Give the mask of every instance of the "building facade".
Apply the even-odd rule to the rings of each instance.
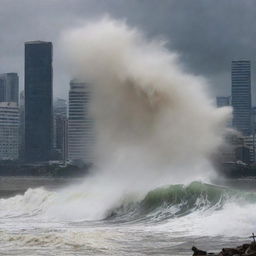
[[[53,145],[55,154],[55,158],[64,162],[66,162],[67,158],[67,148],[68,128],[67,109],[67,105],[66,100],[58,98],[54,102],[54,123],[53,128],[54,126],[54,132]]]
[[[19,110],[16,102],[1,102],[0,105],[0,160],[15,160],[19,158]]]
[[[233,116],[233,120],[232,124],[234,128],[241,132],[242,134],[247,136],[251,134],[251,65],[250,61],[246,60],[241,60],[239,61],[232,61],[232,72],[231,76],[232,84],[232,98]]]
[[[230,97],[223,96],[219,96],[217,97],[216,98],[216,106],[219,107],[230,106],[230,103],[231,101]]]
[[[93,148],[94,142],[93,125],[93,121],[91,117],[89,112],[90,92],[89,88],[87,84],[76,80],[71,80],[70,84],[69,99],[69,111],[68,134],[68,160],[81,160],[87,163],[92,163],[93,159]]]
[[[24,91],[22,91],[20,92],[19,109],[19,116],[20,120],[19,127],[19,158],[23,160],[24,159],[25,149],[25,96]]]
[[[16,73],[3,73],[5,74],[0,74],[0,102],[15,102],[18,106],[19,100],[19,81],[18,74]]]
[[[67,158],[68,142],[68,119],[65,117],[57,115],[57,116],[54,117],[54,131],[55,129],[54,144],[55,144],[54,151],[55,151],[57,155],[56,159],[61,160],[64,162],[66,162]]]
[[[53,77],[52,66],[52,42],[33,41],[25,43],[25,159],[29,162],[36,162],[47,161],[50,159],[52,147],[52,127],[53,121],[52,98],[52,81]]]
[[[67,118],[67,101],[64,99],[58,98],[54,100],[53,108],[54,110],[54,115],[62,116],[63,117]]]
[[[244,141],[245,147],[246,145],[249,149],[249,159],[250,163],[254,163],[255,161],[255,148],[256,144],[255,137],[254,135],[249,135],[251,136],[246,136],[244,137]]]

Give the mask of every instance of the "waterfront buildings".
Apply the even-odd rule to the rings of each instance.
[[[19,157],[20,159],[24,159],[25,147],[25,95],[23,90],[20,94],[19,107],[19,120],[20,118],[19,125]]]
[[[19,155],[19,110],[16,102],[0,102],[0,160],[14,160],[18,159]]]
[[[3,73],[5,74],[0,74],[0,102],[15,102],[18,106],[19,90],[19,79],[17,73]]]
[[[53,141],[54,151],[56,154],[56,159],[66,162],[67,158],[67,149],[68,129],[67,109],[67,105],[66,100],[58,98],[54,102],[54,137]]]
[[[255,161],[255,148],[256,144],[255,137],[254,135],[249,135],[251,136],[244,136],[244,143],[247,148],[248,146],[249,152],[249,161],[250,163],[254,163]]]
[[[52,71],[52,42],[35,41],[25,43],[25,158],[28,162],[43,161],[49,161],[52,147],[52,125],[53,121],[52,104],[52,80],[53,76]]]
[[[217,107],[231,106],[230,105],[231,100],[230,97],[220,96],[219,96],[217,97],[216,98],[216,103]]]
[[[251,117],[252,121],[251,119],[252,127],[252,134],[255,134],[256,132],[256,107],[252,107],[251,112]]]
[[[229,96],[219,96],[217,97],[216,98],[216,105],[218,108],[223,107],[230,106],[231,104],[231,97]],[[229,127],[232,127],[232,122],[230,119],[227,123],[228,128]]]
[[[233,118],[233,127],[242,133],[242,134],[247,136],[251,134],[251,65],[250,61],[246,60],[240,60],[238,61],[232,61],[232,73],[231,77],[232,83],[232,96]]]
[[[68,142],[68,119],[65,117],[57,115],[57,116],[54,117],[54,129],[55,133],[54,140],[54,150],[56,153],[57,154],[56,157],[57,160],[61,160],[64,162],[66,162],[67,158]]]
[[[76,80],[71,80],[70,84],[69,99],[69,112],[68,135],[68,160],[82,160],[86,163],[91,163],[93,160],[93,147],[94,143],[93,126],[93,122],[90,116],[89,111],[90,92],[89,87],[86,83]]]

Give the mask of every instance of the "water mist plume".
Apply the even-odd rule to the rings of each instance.
[[[98,163],[106,167],[110,164],[111,168],[102,169],[116,169],[118,173],[129,172],[130,177],[134,171],[137,176],[150,176],[150,169],[155,169],[155,176],[160,175],[162,170],[172,173],[172,168],[189,163],[190,168],[195,163],[202,163],[215,151],[222,142],[226,124],[231,112],[229,108],[216,109],[207,96],[207,84],[204,78],[185,73],[180,66],[176,54],[168,50],[161,41],[148,41],[139,30],[128,27],[125,23],[108,18],[104,18],[98,22],[89,23],[82,27],[68,31],[62,35],[62,45],[69,58],[72,69],[73,75],[91,84],[93,93],[91,111],[96,123],[97,137],[96,158]],[[192,169],[184,171],[181,177],[194,176]],[[140,169],[147,169],[146,173]]]

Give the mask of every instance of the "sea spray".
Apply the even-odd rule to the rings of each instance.
[[[73,75],[91,84],[92,93],[91,106],[91,112],[96,124],[97,143],[96,148],[96,164],[101,168],[101,174],[105,172],[113,178],[117,176],[124,181],[130,180],[134,184],[138,179],[140,187],[143,179],[148,182],[162,177],[166,178],[170,177],[176,181],[192,180],[207,176],[207,171],[205,164],[211,155],[221,145],[227,121],[230,117],[230,108],[216,108],[207,95],[207,83],[204,78],[185,73],[180,64],[176,53],[170,52],[161,41],[147,40],[139,30],[129,27],[123,22],[105,18],[97,22],[88,23],[83,27],[66,31],[62,36],[61,44],[71,65]]]
[[[169,51],[163,42],[147,39],[136,29],[128,27],[124,22],[106,18],[97,22],[87,23],[82,27],[66,31],[62,34],[60,45],[69,63],[72,76],[88,83],[92,92],[90,102],[90,112],[94,120],[96,129],[95,174],[87,178],[83,184],[67,188],[58,195],[57,203],[50,207],[48,213],[67,219],[98,219],[105,218],[111,210],[120,206],[125,198],[137,197],[137,201],[141,200],[149,190],[165,184],[184,183],[200,179],[206,179],[213,172],[209,159],[221,144],[226,131],[225,127],[231,112],[230,108],[217,109],[207,95],[207,83],[204,78],[185,73],[179,63],[177,54]]]

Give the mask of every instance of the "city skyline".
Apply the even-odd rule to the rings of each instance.
[[[235,59],[251,59],[253,70],[255,61],[250,57],[256,55],[256,50],[254,45],[255,37],[253,30],[253,25],[256,9],[256,2],[249,0],[244,3],[238,0],[233,0],[231,6],[227,0],[219,2],[206,0],[188,1],[166,0],[162,5],[153,0],[143,1],[117,1],[111,0],[105,1],[79,0],[53,1],[47,0],[38,4],[30,0],[25,0],[21,3],[7,0],[0,0],[2,8],[0,12],[3,21],[0,25],[1,31],[5,36],[1,38],[2,51],[1,58],[5,65],[0,65],[0,73],[17,72],[20,77],[20,88],[23,89],[23,64],[22,60],[23,48],[23,42],[30,40],[41,40],[52,41],[55,46],[54,67],[55,71],[54,82],[54,93],[57,97],[68,98],[69,81],[73,78],[64,65],[62,55],[59,48],[59,37],[66,29],[79,26],[85,22],[99,18],[107,14],[119,19],[125,19],[129,25],[136,26],[144,30],[149,38],[156,36],[170,42],[167,47],[180,54],[180,61],[186,70],[195,74],[203,76],[210,80],[211,96],[224,95],[229,95],[231,84],[229,73],[229,63]],[[255,74],[252,75],[252,100],[255,101]],[[12,17],[12,13],[18,13],[19,23],[7,17]]]
[[[232,63],[246,59],[245,56],[248,54],[243,54],[240,58],[236,58],[237,54],[235,52],[232,57],[231,55],[230,61],[227,66],[225,64],[225,68],[229,67],[229,71],[224,78],[230,80],[229,83],[225,84],[226,88],[227,89],[225,93],[217,93],[216,95],[220,96],[221,97],[217,97],[217,104],[219,107],[222,103],[223,106],[227,105],[231,105],[234,107],[234,119],[237,119],[236,113],[237,111],[237,107],[234,102],[236,101],[234,96],[235,95],[234,90],[234,85],[233,87],[234,81],[233,77],[234,75],[233,69],[232,67],[232,72],[230,72],[230,63]],[[64,97],[59,95],[55,89],[55,92],[53,93],[54,88],[58,88],[58,84],[56,82],[58,79],[59,74],[58,70],[63,68],[62,72],[66,72],[66,66],[59,62],[58,58],[59,58],[61,51],[61,46],[58,41],[59,40],[55,40],[56,41],[52,43],[50,40],[49,43],[53,44],[56,50],[57,54],[52,58],[52,62],[53,64],[56,59],[56,64],[54,68],[54,72],[57,73],[57,80],[55,81],[51,80],[51,93],[49,93],[49,95],[51,103],[51,108],[50,106],[51,111],[47,111],[49,112],[53,111],[52,105],[53,97],[56,98],[62,98],[67,99],[67,96]],[[63,118],[55,118],[55,116],[51,116],[53,117],[47,119],[51,121],[49,123],[49,127],[51,126],[51,135],[49,136],[45,136],[51,138],[52,142],[48,143],[52,146],[49,148],[53,148],[55,147],[60,150],[62,148],[61,143],[61,138],[57,136],[57,130],[61,130],[62,129],[63,125],[62,121],[66,121],[61,119]],[[248,99],[250,99],[249,105],[248,109],[250,110],[252,106],[251,102],[251,98],[252,98],[252,102],[255,101],[255,97],[251,97],[251,93],[253,96],[253,91],[254,85],[253,81],[250,80],[250,84],[248,88],[249,90],[250,95]],[[19,73],[15,73],[14,70],[6,70],[6,73],[3,73],[0,77],[3,81],[3,75],[6,74],[16,74],[17,78],[21,77],[22,82],[23,72]],[[36,39],[35,41],[30,41],[24,44],[40,44],[44,42],[40,40],[41,36],[40,34]],[[199,71],[195,72],[192,70],[186,70],[196,74],[204,76],[205,69],[202,66],[202,70],[197,70]],[[74,76],[70,74],[72,73],[67,72],[66,75],[66,79],[64,83],[62,84],[67,84]],[[170,43],[168,43],[167,47],[175,50],[175,48],[172,40],[170,40]],[[65,86],[63,86],[62,91],[62,93],[67,94],[68,90]],[[187,64],[190,62],[183,61],[183,68],[188,68]],[[208,60],[209,65],[211,65],[215,60],[210,58]],[[252,78],[254,75],[255,77],[255,73],[252,65],[252,73],[251,73],[250,74],[250,79],[252,74]],[[233,126],[237,128],[241,131],[241,130],[238,126],[234,120],[233,124]],[[150,38],[151,36],[155,36],[157,34],[151,33],[150,33],[146,35]],[[226,56],[224,54],[220,60],[221,61],[222,61],[226,60]],[[250,68],[252,63],[255,61],[253,59],[249,58],[250,64]],[[182,52],[179,52],[181,62],[184,56],[182,56]],[[251,131],[245,131],[247,132],[242,131],[244,134],[249,135]],[[38,76],[38,79],[36,83],[37,83],[41,84],[39,80],[43,78]],[[83,20],[81,20],[80,25],[84,23],[87,19]],[[74,25],[79,26],[78,22],[77,24],[72,24],[71,27],[76,26]],[[42,89],[43,91],[43,87],[41,89],[37,87],[38,93]],[[169,2],[170,4],[176,2],[171,0]],[[159,35],[164,37],[163,34],[160,33]],[[241,92],[237,92],[239,97]],[[249,119],[247,123],[251,123]],[[34,75],[35,77],[37,72],[36,71]],[[0,84],[3,88],[3,83]],[[17,98],[16,102],[18,103],[18,98],[16,97]],[[55,129],[54,124],[56,127],[56,131],[53,129]],[[129,19],[128,18],[127,23],[129,23]],[[25,65],[25,67],[25,72],[27,69]],[[31,70],[31,75],[33,72],[31,68]],[[230,96],[231,95],[234,97],[229,98]],[[250,117],[250,114],[247,110],[248,114]],[[56,142],[54,137],[54,136],[56,136]],[[87,1],[87,5],[89,2],[91,1]],[[150,3],[149,5],[153,3],[149,1]],[[250,5],[246,5],[246,9],[248,6]],[[61,29],[59,29],[59,32],[61,32]],[[21,92],[23,88],[21,86]],[[25,81],[26,79],[26,74],[25,76]],[[222,101],[227,101],[225,102],[220,102]],[[52,121],[54,123],[50,124]],[[28,95],[25,97],[28,98]],[[39,50],[39,54],[40,56],[40,52]],[[223,63],[220,65],[224,65]],[[206,78],[210,78],[208,77],[206,76]],[[238,98],[237,102],[239,102]],[[27,106],[27,110],[29,109]],[[241,113],[244,111],[243,109]],[[57,127],[61,127],[61,128],[57,128]],[[39,129],[35,129],[33,130],[37,130]],[[30,153],[27,155],[31,155]],[[210,72],[212,71],[207,70]],[[63,29],[65,29],[64,26]],[[190,49],[190,47],[187,48]],[[35,87],[34,90],[36,90]],[[32,109],[31,106],[30,109]],[[179,8],[181,7],[180,5]],[[64,56],[63,59],[64,61]],[[227,102],[230,101],[229,103]],[[30,122],[25,122],[28,123]],[[232,104],[231,103],[232,100]]]
[[[79,148],[80,159],[83,154],[87,163],[90,158],[88,153],[91,149],[90,143],[93,143],[92,137],[87,138],[84,142],[74,134],[68,137],[68,126],[72,129],[72,123],[74,118],[73,114],[77,115],[76,110],[69,109],[69,116],[70,124],[67,123],[67,109],[66,100],[56,97],[55,104],[53,107],[53,100],[52,63],[53,59],[52,54],[52,42],[46,42],[38,40],[34,41],[25,42],[25,76],[27,83],[27,92],[25,97],[28,99],[26,106],[27,112],[26,119],[29,113],[39,107],[38,100],[39,95],[43,96],[48,89],[49,109],[44,113],[52,115],[44,125],[48,124],[50,132],[48,135],[42,136],[42,141],[50,140],[48,153],[44,152],[45,160],[49,160],[54,152],[58,152],[60,159],[64,159],[75,160],[74,154],[70,153],[67,155],[67,151],[68,140],[70,145],[72,144],[70,138],[75,136],[81,145],[78,147],[86,149],[82,152]],[[251,135],[251,112],[252,108],[251,101],[251,60],[236,60],[231,62],[231,92],[230,96],[217,96],[216,98],[218,107],[225,106],[231,106],[234,108],[233,127],[240,131],[246,136]],[[10,72],[8,73],[0,74],[0,79],[1,93],[3,102],[16,102],[18,105],[19,82],[17,73]],[[74,89],[80,88],[80,98],[85,92],[86,100],[81,103],[85,109],[81,112],[84,116],[85,120],[80,119],[91,125],[91,119],[86,120],[88,115],[88,110],[89,96],[88,92],[83,90],[88,86],[84,82],[71,80],[70,84],[69,99],[69,106],[72,106],[72,98],[70,95],[75,93]],[[50,45],[50,66],[43,68],[47,60],[44,49],[39,47],[46,45]],[[33,160],[32,151],[35,153],[34,149],[24,154],[27,161],[43,161],[39,158]],[[249,104],[246,108],[240,109],[241,102],[241,98],[244,94],[246,88],[246,97],[243,101]],[[31,137],[34,133],[28,132],[32,130],[26,127],[25,132],[25,141],[28,141],[27,134]],[[36,96],[36,105],[28,107],[31,102],[31,95]],[[241,116],[246,110],[247,124],[244,123],[244,116]],[[43,129],[31,129],[37,131],[37,135]],[[88,125],[86,133],[92,135],[91,131],[88,130]],[[48,80],[47,73],[50,69],[50,75]],[[20,138],[20,147],[22,143],[22,135]],[[31,126],[27,119],[27,127]],[[50,88],[45,87],[49,82]],[[40,136],[36,136],[37,141]],[[36,141],[35,138],[31,140]],[[89,147],[85,146],[87,143]],[[71,151],[73,150],[71,145]]]

